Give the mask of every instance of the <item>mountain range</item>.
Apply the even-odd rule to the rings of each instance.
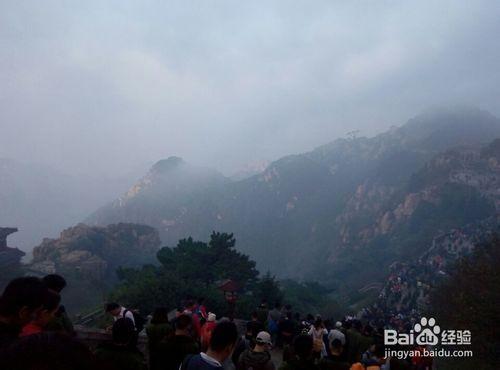
[[[500,140],[500,120],[487,112],[471,108],[434,110],[417,116],[405,124],[371,138],[362,137],[336,140],[306,153],[286,156],[269,164],[263,171],[242,179],[227,178],[217,171],[192,165],[175,156],[157,162],[144,177],[119,198],[95,211],[85,222],[101,226],[123,222],[145,224],[156,228],[164,245],[174,246],[179,239],[190,236],[205,241],[212,230],[233,232],[237,240],[237,248],[254,258],[260,271],[271,270],[277,276],[326,281],[333,285],[347,285],[358,288],[368,281],[383,279],[389,265],[395,261],[416,258],[425,250],[436,236],[497,215],[500,207]]]

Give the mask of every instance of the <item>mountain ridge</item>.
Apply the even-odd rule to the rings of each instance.
[[[219,178],[207,186],[208,177],[201,176],[202,181],[191,185],[187,192],[176,192],[176,199],[172,199],[166,187],[157,186],[158,193],[144,189],[144,199],[152,198],[145,202],[119,206],[119,216],[108,205],[96,211],[87,221],[101,225],[120,222],[145,223],[158,228],[163,244],[174,245],[177,240],[189,236],[203,240],[213,230],[234,232],[240,249],[256,260],[261,270],[271,269],[281,276],[301,278],[314,278],[316,270],[344,263],[347,254],[366,249],[365,245],[387,244],[384,256],[388,258],[395,242],[378,240],[381,236],[372,230],[374,222],[382,231],[388,228],[390,217],[380,212],[394,203],[393,217],[402,217],[420,204],[431,202],[433,194],[424,192],[414,196],[408,187],[414,175],[438,154],[456,146],[479,147],[500,136],[500,120],[478,109],[469,109],[461,112],[445,111],[417,116],[405,124],[371,138],[338,139],[305,153],[286,156],[271,163],[263,172],[239,181]],[[458,193],[466,192],[470,184],[466,184],[464,188],[452,187]],[[471,201],[480,202],[483,190],[479,189],[478,197],[472,196]],[[442,189],[434,194],[439,198],[444,197]],[[339,270],[332,268],[340,277],[343,273]],[[169,177],[168,181],[177,182]]]

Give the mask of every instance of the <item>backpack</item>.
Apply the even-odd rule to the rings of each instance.
[[[130,310],[126,309],[123,313],[123,317],[124,319],[127,312],[131,312],[134,318],[135,326],[137,332],[139,333],[143,330],[146,323],[146,319],[137,312],[133,310]]]

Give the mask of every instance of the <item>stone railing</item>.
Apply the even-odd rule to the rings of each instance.
[[[85,327],[80,325],[75,325],[75,330],[78,339],[87,344],[91,349],[95,349],[99,344],[111,340],[111,332],[102,329],[90,328]],[[138,347],[140,351],[147,355],[147,350],[146,352],[147,344],[147,338],[145,333],[139,334]]]

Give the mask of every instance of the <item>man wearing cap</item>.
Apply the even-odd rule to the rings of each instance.
[[[269,351],[272,343],[271,339],[271,335],[266,331],[262,331],[257,334],[256,341],[254,348],[245,350],[240,356],[237,366],[237,370],[275,370],[275,366],[272,361],[271,356]]]

